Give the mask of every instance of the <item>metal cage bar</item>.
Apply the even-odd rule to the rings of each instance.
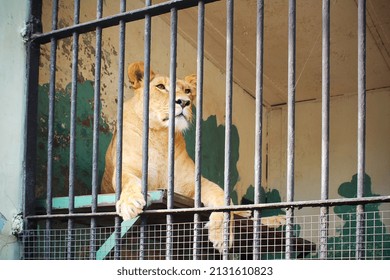
[[[24,191],[24,207],[23,211],[25,217],[35,212],[34,207],[35,203],[36,167],[37,153],[36,147],[37,143],[37,119],[38,99],[36,98],[38,89],[39,66],[40,50],[39,45],[31,40],[28,40],[27,45],[27,86],[28,90],[27,101],[27,111],[26,140],[26,185]],[[30,15],[28,23],[28,31],[31,33],[38,33],[42,31],[41,17],[42,11],[42,1],[30,1]]]
[[[98,192],[99,187],[98,184],[98,160],[99,138],[99,122],[100,110],[101,72],[102,34],[102,28],[98,26],[95,31],[96,37],[95,60],[95,67],[94,96],[93,131],[92,171],[92,198],[91,209],[92,213],[96,213],[98,210],[97,202]],[[90,259],[95,259],[96,245],[96,224],[97,222],[95,217],[92,217],[90,225],[91,229],[90,248]],[[103,12],[103,5],[102,0],[98,0],[97,5],[96,18],[101,19]]]
[[[289,24],[288,35],[288,104],[287,143],[287,202],[292,202],[294,199],[294,176],[295,144],[295,91],[296,83],[295,79],[296,55],[296,0],[289,0],[289,15],[288,20]],[[291,253],[293,229],[293,217],[294,211],[293,207],[288,207],[286,215],[286,257],[287,259],[291,258]]]
[[[55,38],[51,38],[50,61],[50,74],[49,97],[48,122],[48,132],[47,159],[47,180],[46,209],[48,215],[52,214],[52,203],[53,195],[52,191],[53,161],[53,150],[54,128],[54,124],[55,118],[54,114],[55,110],[55,91],[56,69],[57,44],[57,40]],[[57,30],[58,12],[58,0],[54,0],[52,4],[52,30]],[[46,224],[46,230],[50,232],[51,226],[51,221],[47,219]],[[50,238],[48,238],[45,243],[45,247],[46,245],[48,250],[49,250],[50,246]],[[46,250],[46,254],[49,258],[50,252]]]
[[[175,156],[175,116],[176,94],[176,72],[177,50],[177,25],[178,17],[176,8],[171,8],[171,19],[170,26],[171,24],[170,37],[170,78],[169,101],[169,114],[168,149],[168,174],[167,187],[168,191],[167,200],[167,209],[172,209],[174,202],[174,181],[175,171],[174,173],[175,166],[174,162]],[[166,218],[167,222],[166,253],[166,259],[169,260],[172,258],[173,248],[173,234],[172,230],[173,216],[169,213]]]
[[[78,64],[78,54],[79,36],[77,32],[73,32],[73,37],[72,60],[72,75],[71,98],[70,128],[70,141],[69,164],[69,204],[68,209],[69,213],[74,213],[75,182],[75,177],[76,143],[76,129],[77,107],[77,86]],[[72,259],[72,245],[74,220],[70,218],[68,220],[68,230],[67,259]],[[79,22],[79,18],[80,4],[79,0],[74,0],[74,23],[76,26]]]
[[[264,0],[257,0],[257,17],[256,40],[256,98],[255,102],[256,108],[255,149],[255,185],[254,204],[260,204],[262,199],[261,194],[262,170],[262,140],[263,134],[262,119],[263,112],[262,108],[263,98],[263,62],[264,46],[263,42],[264,34]],[[261,247],[260,239],[261,223],[260,219],[261,217],[261,210],[254,210],[254,223],[253,228],[254,234],[253,259],[256,260],[260,259]]]
[[[357,163],[358,161],[357,172],[357,197],[359,198],[364,197],[364,187],[365,165],[366,126],[366,0],[359,0],[358,3],[358,137],[357,141],[358,148]],[[364,258],[364,205],[357,205],[356,238],[356,258],[360,259]]]
[[[25,185],[23,191],[23,206],[24,230],[29,230],[35,226],[35,222],[26,218],[30,215],[35,214],[35,194],[36,182],[37,140],[38,100],[37,95],[38,91],[39,69],[40,50],[39,45],[33,42],[29,39],[26,46],[27,58],[27,95],[26,110],[27,114],[26,125],[26,143],[25,162],[26,166],[25,175]],[[27,24],[28,36],[30,37],[34,33],[42,32],[41,16],[42,12],[42,1],[29,1],[29,18]],[[31,239],[28,234],[23,234],[22,238],[23,244],[31,244]],[[25,249],[24,254],[28,259],[33,253],[33,249]]]
[[[390,202],[390,196],[376,196],[372,197],[343,199],[314,200],[306,201],[302,201],[284,202],[252,204],[248,205],[235,205],[216,207],[187,208],[167,209],[148,209],[143,212],[145,217],[156,214],[166,214],[173,213],[171,214],[186,213],[205,213],[229,211],[240,211],[262,209],[260,210],[269,209],[276,209],[293,207],[293,208],[316,207],[326,206],[330,207],[344,205],[372,204],[373,203],[386,203]],[[43,214],[35,215],[30,215],[25,218],[28,220],[34,221],[32,220],[52,219],[72,217],[94,217],[113,216],[117,215],[116,212],[99,212],[97,213],[85,213],[63,214],[55,214],[47,215]]]
[[[125,44],[126,28],[126,24],[122,19],[119,23],[119,45],[118,84],[118,123],[117,146],[117,169],[120,165],[120,170],[117,170],[116,176],[117,183],[115,193],[117,202],[120,198],[120,196],[122,189],[122,157],[123,149],[122,145],[123,141],[123,113],[124,91],[124,76]],[[116,216],[115,221],[115,227],[116,231],[114,253],[115,259],[120,259],[121,229],[121,218]],[[120,5],[120,12],[122,13],[126,11],[126,0],[121,0]]]
[[[148,148],[149,130],[149,88],[147,85],[144,89],[144,95],[143,100],[144,104],[143,111],[143,135],[142,156],[143,154],[142,163],[142,179],[141,177],[142,192],[144,196],[145,201],[147,204],[148,178],[148,154],[149,146]],[[144,84],[149,85],[150,81],[150,63],[151,41],[151,16],[148,12],[145,16],[144,44]],[[140,259],[144,259],[144,245],[145,239],[144,230],[146,223],[146,218],[142,217],[141,237],[140,244],[141,248],[140,253]],[[151,4],[151,0],[145,0],[145,6],[150,8]]]
[[[205,5],[204,1],[199,1],[198,7],[198,11],[197,48],[197,85],[196,116],[195,155],[195,185],[194,208],[201,208],[201,188],[202,184],[201,180],[202,162],[202,127],[203,105],[203,86],[204,64],[204,36],[205,14]],[[198,213],[194,213],[194,232],[193,255],[193,259],[197,261],[200,257],[201,235],[200,215]]]
[[[226,0],[226,13],[227,17],[226,28],[226,100],[225,117],[226,115],[225,124],[225,145],[224,168],[224,201],[226,206],[230,206],[230,191],[231,177],[230,170],[231,148],[231,138],[232,116],[233,83],[233,34],[234,22],[233,18],[234,14],[234,0]],[[228,259],[230,232],[229,228],[230,218],[230,212],[224,212],[223,235],[223,259]]]
[[[322,7],[322,125],[321,168],[321,200],[327,200],[329,195],[329,123],[330,115],[329,117],[330,107],[330,0],[323,0]],[[328,215],[329,211],[328,207],[324,206],[320,208],[321,221],[320,222],[320,259],[327,259],[327,249],[328,227]]]

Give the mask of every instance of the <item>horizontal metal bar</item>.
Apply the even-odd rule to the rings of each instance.
[[[82,218],[87,217],[85,218],[94,217],[112,216],[116,216],[118,214],[115,212],[98,212],[96,213],[69,213],[59,214],[55,214],[47,215],[49,214],[41,215],[35,215],[27,216],[26,219],[31,220],[51,219],[70,218]]]
[[[35,43],[42,44],[50,42],[51,38],[60,39],[72,36],[74,32],[81,34],[93,31],[98,27],[104,28],[119,25],[120,21],[129,22],[145,19],[145,16],[148,15],[152,17],[168,13],[173,8],[180,10],[193,7],[198,5],[198,0],[175,0],[173,1],[165,2],[125,12],[80,24],[55,30],[46,33],[34,34],[30,37]],[[221,0],[206,0],[203,2],[209,3]]]
[[[256,204],[242,205],[236,205],[216,207],[190,208],[182,208],[170,210],[166,209],[146,210],[145,209],[144,214],[157,214],[180,213],[185,213],[183,212],[191,213],[214,212],[233,211],[256,210],[265,209],[292,208],[315,207],[326,206],[351,205],[377,203],[390,202],[390,196],[380,196],[376,197],[355,198],[349,199],[335,199],[323,200],[301,201],[286,202],[272,203]]]
[[[381,203],[390,202],[390,196],[374,196],[376,197],[371,197],[343,199],[316,200],[308,201],[279,202],[279,203],[250,204],[246,205],[236,205],[216,207],[189,208],[167,209],[145,210],[142,215],[160,214],[195,213],[208,213],[212,212],[235,211],[268,209],[287,208],[296,208],[313,207],[330,206],[328,207],[343,205],[354,205],[376,203]],[[105,216],[111,216],[116,215],[116,212],[100,212],[96,213],[84,213],[62,214],[40,215],[35,215],[27,216],[26,219],[41,219],[64,218],[73,217],[78,218],[82,217]]]

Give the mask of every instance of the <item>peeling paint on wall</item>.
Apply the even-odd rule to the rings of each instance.
[[[94,90],[92,81],[86,81],[77,85],[77,106],[76,129],[76,153],[75,182],[76,186],[75,191],[75,195],[89,194],[91,190],[92,166],[93,126]],[[70,92],[71,84],[68,84],[64,91],[60,90],[56,92],[55,99],[55,114],[53,148],[53,184],[54,196],[64,196],[68,194],[69,172],[70,122]],[[39,85],[38,96],[38,141],[37,148],[38,152],[37,179],[37,184],[36,193],[37,197],[43,197],[46,191],[47,165],[47,145],[48,123],[48,98],[49,84]],[[105,153],[112,136],[107,123],[100,117],[99,136],[99,159],[98,163],[99,171],[99,183],[104,172],[105,160]]]

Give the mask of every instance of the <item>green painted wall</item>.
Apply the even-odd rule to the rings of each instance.
[[[224,188],[224,176],[225,126],[223,125],[217,125],[217,120],[215,115],[211,115],[206,120],[202,120],[202,159],[202,175],[209,180]],[[230,190],[232,200],[236,205],[238,202],[237,192],[233,189],[239,179],[239,176],[237,168],[237,163],[239,159],[239,136],[237,128],[233,124],[231,131],[231,162],[230,160],[231,180]],[[185,132],[186,147],[189,155],[194,161],[195,157],[195,125],[192,125],[189,130]],[[193,116],[194,121],[196,117],[195,109],[193,108],[194,118]]]
[[[366,220],[365,235],[365,257],[369,259],[390,259],[390,234],[386,232],[386,227],[382,221],[379,210],[380,203],[373,203],[365,206],[365,216]],[[328,238],[328,254],[330,258],[355,258],[356,226],[356,206],[344,205],[346,206],[338,206],[334,207],[335,214],[344,222],[342,227],[338,228],[336,236]],[[355,173],[350,182],[345,182],[340,185],[338,192],[341,197],[348,198],[357,198],[357,176]],[[364,195],[370,197],[380,195],[374,193],[372,187],[371,177],[365,174],[364,183]]]
[[[77,102],[76,133],[76,158],[75,191],[76,195],[91,194],[93,135],[94,90],[92,81],[86,81],[77,85]],[[64,91],[57,91],[55,97],[55,116],[54,129],[53,152],[53,186],[54,196],[64,196],[68,195],[69,174],[70,128],[70,110],[71,84],[68,84]],[[45,197],[46,191],[47,169],[48,108],[49,104],[48,96],[49,88],[49,84],[39,85],[38,118],[39,123],[37,147],[38,151],[37,182],[36,192],[38,197]],[[105,154],[112,135],[107,125],[102,118],[100,118],[99,135],[99,159],[98,163],[99,173],[99,184],[104,171],[104,164]]]
[[[281,202],[281,197],[279,192],[277,189],[273,189],[267,190],[263,187],[261,187],[260,190],[260,203],[270,203]],[[285,211],[281,209],[266,209],[262,211],[262,216],[265,217],[273,216],[278,215],[284,215]],[[243,202],[244,201],[246,200],[248,204],[250,204],[254,202],[254,188],[252,185],[248,188],[247,192],[243,198]]]

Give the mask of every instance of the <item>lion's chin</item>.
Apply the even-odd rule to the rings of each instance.
[[[188,128],[189,126],[189,122],[185,116],[181,114],[175,117],[175,131],[178,132],[182,132]],[[164,118],[163,121],[166,128],[170,127],[169,126],[169,118]]]
[[[181,115],[176,117],[175,118],[175,131],[177,132],[181,132],[185,130],[189,127],[189,123],[185,116]]]

